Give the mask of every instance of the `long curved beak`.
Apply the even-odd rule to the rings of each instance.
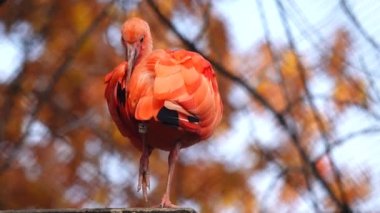
[[[126,59],[128,63],[127,70],[126,82],[128,83],[132,73],[134,67],[136,62],[137,57],[139,53],[139,43],[137,42],[132,44],[128,44],[126,45],[127,53],[127,59]]]

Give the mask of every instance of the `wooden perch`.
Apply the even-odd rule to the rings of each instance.
[[[0,210],[1,213],[195,213],[197,212],[193,209],[189,208],[99,208],[95,209],[35,209],[13,210]]]

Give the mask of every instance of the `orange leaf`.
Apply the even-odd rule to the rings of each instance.
[[[279,85],[268,80],[264,80],[258,85],[257,90],[259,94],[265,97],[265,98],[275,110],[279,112],[283,111],[286,107],[287,106],[287,102],[283,92],[283,90]]]
[[[344,30],[345,29],[341,29],[337,31],[335,39],[332,47],[331,48],[331,55],[328,56],[327,63],[327,69],[330,74],[334,76],[341,74],[344,70],[346,66],[347,57],[347,53],[350,47],[351,40],[348,31]]]
[[[336,106],[340,111],[344,110],[347,106],[356,105],[364,106],[365,108],[367,105],[367,93],[364,81],[362,79],[358,78],[353,79],[349,78],[350,79],[339,79],[337,83],[336,84],[333,95],[333,98],[335,102]]]

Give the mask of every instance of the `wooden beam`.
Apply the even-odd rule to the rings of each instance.
[[[0,210],[0,213],[195,213],[197,212],[193,209],[189,208],[97,208],[93,209],[33,209],[11,210]]]

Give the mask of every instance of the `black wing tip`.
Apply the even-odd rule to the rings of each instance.
[[[120,104],[124,106],[126,102],[126,97],[125,90],[126,92],[125,88],[122,88],[121,83],[118,82],[117,85],[117,100],[119,103]]]
[[[180,127],[180,120],[184,119],[183,118],[181,119],[178,111],[169,109],[165,107],[162,107],[158,113],[157,118],[158,120],[164,124],[175,127]],[[199,122],[199,118],[195,116],[186,116],[183,121],[185,122],[194,123],[192,124],[197,123]]]
[[[177,111],[168,109],[169,108],[163,107],[162,107],[159,112],[157,116],[157,119],[163,123],[172,126],[179,127],[179,116]]]
[[[189,116],[187,117],[189,121],[189,122],[194,123],[198,123],[199,122],[199,118],[194,116]]]

